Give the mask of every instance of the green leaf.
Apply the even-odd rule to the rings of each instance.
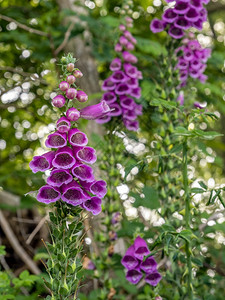
[[[153,106],[162,106],[167,109],[171,110],[177,107],[177,102],[173,101],[169,101],[161,99],[155,99],[153,100],[149,103]]]
[[[207,190],[208,188],[206,184],[202,181],[199,181],[198,183],[203,189]]]
[[[191,193],[200,194],[200,193],[204,193],[206,191],[204,189],[198,188],[192,188],[191,191]]]
[[[182,136],[189,136],[189,137],[193,136],[192,131],[188,131],[186,128],[179,126],[177,127],[176,128],[174,132],[175,135]]]
[[[2,255],[6,255],[5,247],[6,246],[2,245],[0,247],[0,257]]]
[[[224,135],[214,131],[203,131],[198,129],[194,129],[193,131],[192,129],[192,133],[196,136],[201,138],[202,139],[208,140],[212,140],[217,137],[223,136]]]
[[[159,199],[158,198],[158,194],[156,190],[155,190],[151,187],[144,187],[142,191],[142,192],[144,195],[143,199],[138,193],[131,193],[131,197],[132,195],[135,199],[136,200],[134,204],[132,205],[135,207],[143,206],[150,209],[156,209],[160,207]]]

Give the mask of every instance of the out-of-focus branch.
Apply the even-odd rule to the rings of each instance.
[[[55,51],[55,55],[57,56],[61,50],[63,50],[67,43],[71,34],[72,29],[73,31],[74,23],[71,23],[66,32],[64,36],[64,40],[63,41]]]
[[[12,247],[17,254],[25,264],[26,264],[30,271],[37,275],[41,273],[40,269],[39,269],[23,248],[20,244],[18,240],[10,226],[2,211],[0,209],[0,224],[6,236]]]
[[[14,22],[18,27],[27,31],[31,33],[32,33],[42,36],[49,37],[49,34],[45,32],[29,27],[28,26],[21,23],[10,17],[3,15],[0,14],[0,18],[6,21],[10,22]]]

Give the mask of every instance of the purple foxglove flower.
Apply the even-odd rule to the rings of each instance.
[[[69,169],[73,167],[76,161],[73,155],[73,152],[71,148],[67,146],[64,147],[59,149],[58,149],[55,155],[55,157],[52,162],[52,164],[55,168],[62,169]]]
[[[181,82],[185,82],[187,80],[188,76],[188,72],[185,70],[180,73],[180,77],[179,78]]]
[[[61,117],[57,122],[56,127],[59,132],[64,133],[68,132],[71,126],[71,124],[69,120],[65,117]]]
[[[107,123],[111,120],[111,117],[107,115],[105,116],[104,116],[100,118],[96,119],[96,121],[98,124],[102,124]]]
[[[127,51],[123,51],[122,55],[124,60],[125,61],[129,63],[133,63],[133,64],[137,63],[138,60],[137,60],[136,56],[135,56],[129,52]]]
[[[104,93],[103,96],[102,100],[105,100],[107,104],[109,104],[114,103],[117,99],[117,97],[114,92],[106,92],[108,93]]]
[[[61,185],[70,183],[73,179],[72,175],[66,170],[62,169],[53,169],[51,172],[50,176],[47,179],[48,186],[49,185],[55,187],[60,187]]]
[[[181,15],[182,13],[183,15],[187,13],[189,9],[189,3],[185,1],[177,1],[176,6],[175,4],[174,12]]]
[[[123,49],[122,45],[118,43],[114,46],[116,47],[113,49],[117,52],[121,52]]]
[[[95,195],[101,198],[102,198],[106,195],[107,191],[106,185],[107,186],[106,182],[102,180],[97,180],[99,181],[95,181],[91,183],[90,188],[90,192]]]
[[[175,13],[173,9],[169,8],[171,9],[168,9],[164,12],[162,16],[162,20],[169,23],[173,23],[176,19],[178,17],[177,13]]]
[[[129,39],[133,36],[132,35],[128,30],[125,30],[124,33],[123,33],[126,38]]]
[[[76,128],[72,128],[74,129],[70,129],[68,133],[68,139],[70,144],[74,146],[86,146],[88,142],[88,139],[86,135],[82,132]]]
[[[120,26],[119,24],[119,28],[121,31],[125,31],[126,27],[122,24]]]
[[[146,256],[151,253],[150,252],[147,245],[146,241],[139,236],[135,239],[134,244],[134,256],[139,259],[142,260],[143,260],[144,256]]]
[[[74,64],[72,63],[68,63],[67,66],[67,71],[72,72],[74,69]]]
[[[130,92],[130,87],[125,83],[120,83],[122,84],[118,84],[116,88],[115,93],[118,95],[122,95],[129,94]]]
[[[156,271],[157,269],[157,263],[153,257],[148,257],[146,260],[141,263],[140,267],[144,272],[148,273],[152,273]]]
[[[194,58],[193,51],[188,50],[190,49],[185,49],[183,53],[183,56],[184,60],[189,61],[190,61]]]
[[[107,91],[112,91],[114,90],[116,85],[115,84],[111,79],[110,77],[105,80],[104,81],[102,86],[102,90]]]
[[[111,221],[112,224],[114,225],[120,222],[121,218],[121,213],[119,212],[117,212],[113,214]]]
[[[62,133],[56,132],[55,133],[48,135],[48,136],[45,142],[46,147],[51,148],[61,148],[67,145],[67,140],[66,133]]]
[[[126,82],[130,87],[131,88],[137,88],[139,84],[138,85],[138,80],[139,79],[135,78],[128,77],[128,78]]]
[[[135,248],[134,250],[134,245],[131,245],[127,250],[124,256],[121,261],[122,264],[126,269],[131,270],[137,268],[139,266],[139,262],[137,258],[136,258],[134,254]]]
[[[66,96],[67,98],[72,100],[76,97],[77,93],[77,90],[74,88],[70,88],[66,90]]]
[[[110,70],[113,71],[119,71],[121,68],[121,59],[117,58],[113,59],[113,60],[110,65]]]
[[[80,114],[81,118],[87,119],[89,120],[93,120],[99,118],[103,116],[109,112],[110,112],[110,108],[106,102],[106,101],[103,100],[103,101],[99,103],[94,105],[88,106],[80,110]]]
[[[194,78],[198,78],[200,74],[199,71],[191,68],[190,67],[189,72],[190,77]]]
[[[68,75],[66,79],[69,84],[73,84],[76,80],[76,77],[72,75]]]
[[[124,98],[120,98],[120,104],[123,109],[131,110],[132,109],[135,107],[135,103],[133,99],[131,98],[126,97]]]
[[[111,76],[111,80],[116,83],[120,83],[119,82],[121,83],[127,81],[127,77],[123,71],[115,71]]]
[[[135,120],[137,116],[134,110],[123,110],[123,118],[131,121]]]
[[[143,108],[141,104],[135,104],[135,106],[134,110],[136,115],[142,115],[143,112],[142,111]]]
[[[51,168],[52,166],[52,160],[54,159],[55,155],[55,151],[50,151],[40,156],[34,156],[32,160],[29,164],[29,166],[31,169],[33,173],[38,173],[36,172],[41,171],[43,172]]]
[[[191,25],[189,21],[187,20],[182,16],[181,16],[177,18],[174,23],[175,27],[185,30],[191,27]]]
[[[131,43],[136,44],[137,44],[137,41],[133,36],[131,37],[130,38]]]
[[[78,160],[83,162],[86,163],[91,164],[95,163],[97,159],[96,154],[96,150],[90,147],[73,147],[75,155]]]
[[[129,77],[133,78],[137,78],[137,70],[138,72],[137,68],[129,63],[124,63],[124,68],[125,72]]]
[[[118,116],[122,114],[122,110],[119,104],[115,103],[111,104],[110,103],[110,108],[111,110],[109,114],[110,117],[114,116]]]
[[[169,32],[169,35],[175,39],[179,39],[183,37],[184,36],[184,32],[183,30],[172,25],[169,29],[168,34]]]
[[[197,10],[201,10],[202,8],[202,1],[200,0],[191,0],[190,2],[190,6]]]
[[[198,102],[194,102],[194,107],[201,109],[202,109],[205,107],[202,105]]]
[[[60,81],[59,88],[61,91],[67,91],[65,90],[69,89],[70,86],[68,82],[66,81],[62,81],[61,83]]]
[[[139,99],[141,96],[141,88],[139,87],[135,88],[133,88],[130,93],[130,95],[137,99]]]
[[[92,198],[88,200],[83,203],[83,207],[88,211],[92,212],[93,215],[98,215],[101,211],[102,210],[101,205],[101,199],[97,197],[92,197]]]
[[[61,195],[57,188],[47,185],[46,185],[44,186],[43,186],[39,189],[37,197],[37,200],[40,202],[48,204],[54,202],[55,202],[60,199]]]
[[[135,269],[133,270],[129,270],[126,275],[126,279],[133,284],[137,284],[141,279],[143,275],[142,274],[141,272]]]
[[[56,107],[60,108],[64,106],[66,101],[64,96],[62,95],[59,95],[55,96],[52,100],[52,105]]]
[[[195,70],[199,70],[201,66],[202,65],[200,61],[196,59],[193,59],[190,63],[190,67]]]
[[[192,22],[196,22],[199,18],[199,14],[197,10],[191,7],[185,15],[185,17],[188,21]]]
[[[80,186],[74,181],[72,181],[68,184],[64,184],[62,187],[62,193],[63,193],[61,197],[63,201],[74,206],[75,206],[79,205],[83,203],[83,201],[87,200],[87,198],[84,194]]]
[[[176,100],[181,106],[184,105],[184,96],[183,92],[180,92]]]
[[[80,91],[77,91],[77,96],[76,97],[79,102],[83,102],[82,103],[87,101],[88,99],[88,95],[84,92],[82,90],[78,90]]]
[[[73,75],[76,77],[74,78],[79,78],[83,77],[83,73],[78,69],[76,69],[73,73]]]
[[[163,21],[156,18],[154,19],[153,19],[150,25],[150,29],[153,33],[157,33],[163,31],[165,29],[165,25]]]
[[[124,46],[126,46],[128,42],[129,41],[125,38],[127,37],[121,36],[119,40],[120,44]]]
[[[203,22],[206,21],[207,21],[207,10],[204,8],[203,8],[199,11],[199,15],[201,19]]]
[[[192,23],[192,26],[201,31],[203,28],[203,21],[200,19],[198,20],[197,21]]]
[[[80,117],[80,113],[76,108],[72,107],[70,108],[66,111],[66,116],[68,120],[73,121],[77,121]]]
[[[186,70],[189,66],[189,62],[181,58],[180,58],[178,63],[177,66],[180,70]]]
[[[72,174],[76,177],[84,181],[90,182],[94,181],[94,177],[93,170],[91,167],[83,164],[76,164],[72,170]]]
[[[149,274],[145,277],[145,281],[150,284],[150,285],[155,286],[159,283],[162,278],[162,276],[157,272]]]
[[[130,51],[133,51],[134,49],[134,45],[130,42],[128,42],[126,46],[126,49]]]
[[[139,125],[138,121],[130,121],[125,119],[124,122],[125,127],[129,130],[132,131],[137,131],[139,127]]]

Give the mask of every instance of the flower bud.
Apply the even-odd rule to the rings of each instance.
[[[75,98],[77,94],[77,90],[74,88],[70,88],[66,91],[66,95],[68,99],[74,99]]]
[[[64,96],[62,95],[59,95],[55,96],[52,100],[52,105],[56,107],[60,108],[64,106],[66,101]]]
[[[77,121],[79,118],[80,117],[80,113],[76,108],[72,107],[73,108],[68,109],[66,113],[66,116],[68,120],[73,121]]]
[[[117,52],[121,52],[122,50],[123,49],[121,44],[117,43],[115,46],[114,50]]]
[[[83,73],[78,69],[76,69],[73,73],[73,74],[76,78],[80,78],[83,77]]]
[[[80,90],[80,91],[77,92],[77,96],[76,97],[79,102],[86,102],[88,99],[88,95],[84,92]]]
[[[70,72],[72,72],[74,69],[74,64],[73,63],[69,63],[67,66],[67,70]]]
[[[68,75],[66,80],[68,80],[66,81],[70,84],[73,84],[76,80],[76,78],[72,75]]]
[[[69,83],[65,81],[61,81],[59,85],[59,89],[62,91],[67,91],[65,90],[69,89]]]

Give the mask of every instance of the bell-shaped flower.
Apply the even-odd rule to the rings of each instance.
[[[93,196],[95,197],[92,197],[91,199],[84,201],[83,206],[86,210],[92,212],[93,215],[98,215],[101,211],[102,210],[101,205],[101,199],[97,197]]]
[[[80,110],[80,116],[85,119],[92,120],[94,120],[103,116],[109,112],[110,110],[110,108],[106,102],[104,100],[99,103],[94,105],[88,106]]]
[[[131,270],[128,270],[127,274],[126,275],[126,279],[133,284],[137,284],[141,279],[143,275],[142,274],[141,272],[135,269]]]
[[[117,58],[116,58],[111,62],[110,66],[110,70],[113,71],[117,71],[121,69],[121,59]]]
[[[50,151],[40,156],[34,156],[32,160],[29,164],[29,166],[31,169],[33,173],[38,173],[36,172],[41,171],[43,172],[51,168],[52,166],[52,160],[54,159],[56,151]]]
[[[92,164],[96,162],[97,158],[95,149],[94,149],[90,147],[73,147],[74,153],[75,155],[78,160],[83,162],[84,163]]]
[[[106,92],[108,93],[104,93],[102,99],[102,100],[106,101],[107,105],[108,104],[114,103],[117,99],[117,97],[114,92]]]
[[[121,261],[122,265],[127,269],[130,270],[134,269],[139,266],[139,260],[135,257],[134,253],[135,249],[134,250],[134,245],[131,245],[127,250],[124,256]]]
[[[82,204],[84,200],[87,200],[87,196],[84,194],[82,189],[79,185],[78,183],[73,180],[68,184],[64,184],[62,187],[62,195],[61,197],[63,201],[74,206],[76,206]]]
[[[156,272],[149,274],[145,277],[145,281],[150,284],[150,285],[155,286],[159,283],[162,278],[162,277],[156,270]]]
[[[73,178],[71,174],[70,174],[68,170],[60,169],[53,169],[50,174],[50,175],[47,179],[47,183],[52,186],[55,187],[59,187],[63,185],[63,184],[67,184],[73,180]]]
[[[94,181],[94,177],[93,170],[91,167],[84,164],[76,164],[72,170],[72,174],[79,179],[83,180],[84,181],[90,182]]]
[[[70,129],[68,133],[68,137],[69,143],[73,146],[86,146],[88,142],[88,139],[85,133],[82,132],[76,128],[72,128],[74,129]]]
[[[51,148],[61,148],[67,145],[67,138],[66,133],[62,133],[56,132],[55,133],[48,135],[48,136],[45,142],[46,147]]]
[[[147,245],[146,241],[139,236],[135,239],[134,244],[134,256],[139,259],[142,260],[143,260],[144,256],[146,256],[151,253],[150,252]]]
[[[71,124],[69,120],[65,117],[61,117],[57,122],[56,126],[57,130],[61,133],[65,133],[68,132],[71,126]]]
[[[110,117],[114,116],[118,116],[122,114],[122,110],[119,104],[115,103],[111,104],[110,103],[110,108],[111,110],[109,114]]]
[[[40,202],[48,204],[54,202],[55,202],[60,199],[61,195],[58,189],[54,187],[47,185],[45,185],[40,188],[37,195],[37,200]]]
[[[148,257],[146,260],[141,263],[140,267],[144,272],[148,273],[152,273],[156,271],[157,269],[157,263],[153,257]]]
[[[64,147],[59,149],[58,149],[56,153],[55,157],[52,162],[52,164],[55,168],[64,169],[69,169],[73,167],[76,162],[76,160],[73,155],[73,152],[71,148],[67,146]]]

